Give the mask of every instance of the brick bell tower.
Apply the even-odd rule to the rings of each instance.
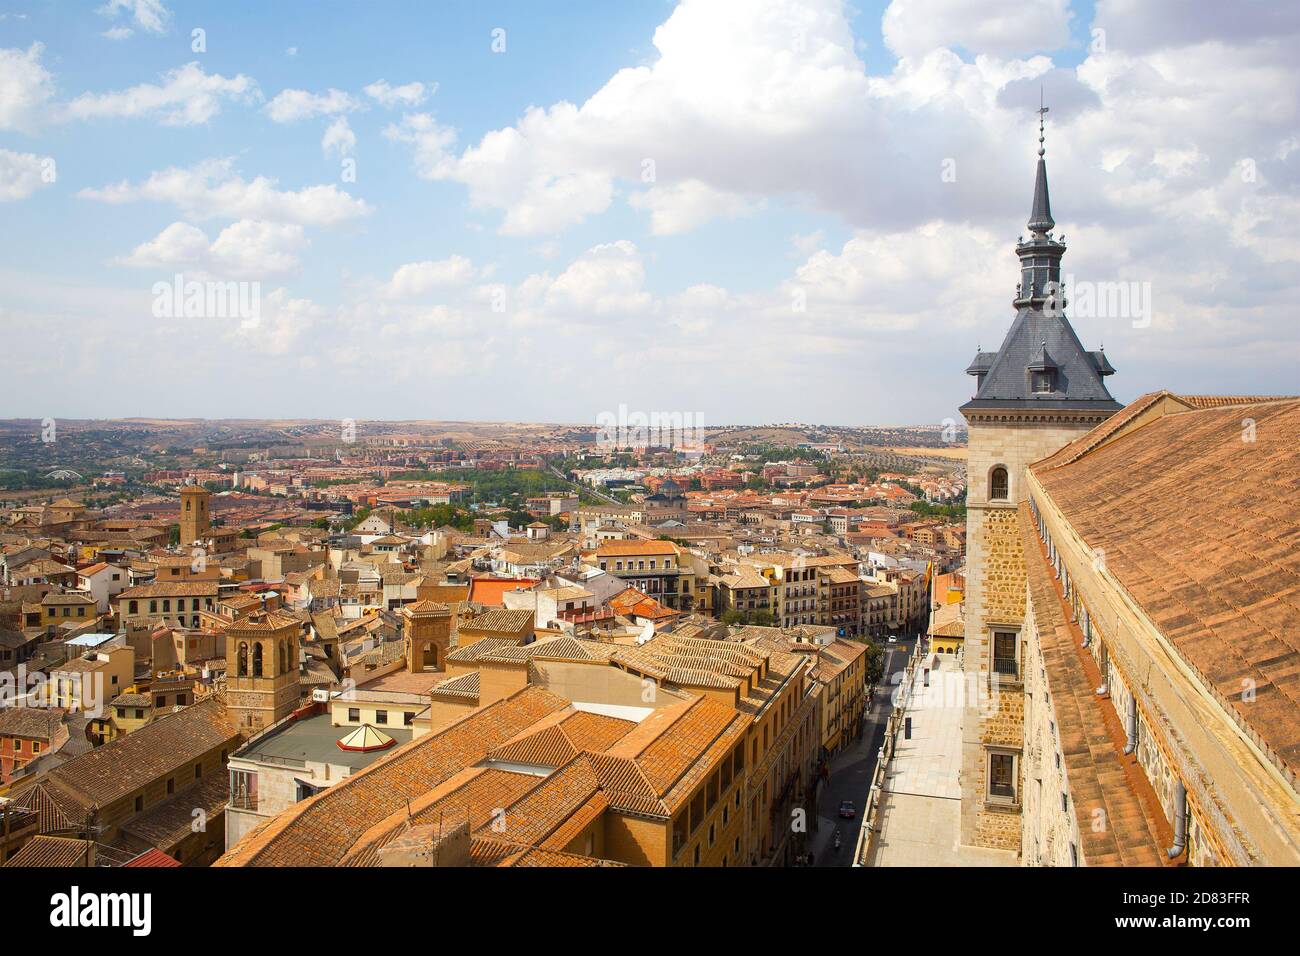
[[[196,541],[206,536],[211,528],[209,508],[211,494],[207,489],[197,485],[185,485],[180,490],[181,501],[180,510],[180,545],[187,549]]]
[[[256,732],[286,717],[296,709],[300,700],[299,643],[301,625],[294,617],[275,611],[252,612],[229,627],[225,635],[227,669],[226,688],[226,708],[249,733]]]
[[[1025,568],[1017,521],[1017,505],[1026,498],[1025,468],[1094,428],[1122,407],[1109,393],[1103,379],[1114,372],[1102,351],[1085,351],[1065,315],[1060,286],[1060,264],[1066,245],[1054,236],[1045,159],[1043,118],[1048,108],[1040,107],[1040,136],[1029,235],[1016,244],[1022,274],[1013,303],[1016,315],[997,353],[978,352],[966,372],[976,378],[976,395],[961,408],[969,429],[967,484],[967,563],[963,660],[966,696],[963,724],[961,843],[1009,850],[1019,848],[1024,701],[1021,680],[1021,633],[1025,612]]]

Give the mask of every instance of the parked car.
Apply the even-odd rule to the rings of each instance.
[[[886,641],[890,644],[896,644],[898,641],[897,637],[893,636],[889,636]]]
[[[856,815],[856,808],[854,802],[850,800],[845,800],[840,804],[839,811],[840,818],[853,819]]]

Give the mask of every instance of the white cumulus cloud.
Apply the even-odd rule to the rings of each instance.
[[[628,199],[630,206],[650,211],[651,232],[656,235],[670,235],[687,232],[715,218],[734,218],[751,209],[751,203],[743,197],[714,188],[697,180],[686,180],[665,186],[655,186],[645,191],[631,195]]]
[[[275,123],[291,123],[318,116],[334,115],[353,111],[361,107],[361,103],[352,95],[338,89],[330,88],[324,93],[317,93],[296,89],[285,89],[275,96],[265,107],[265,111]]]
[[[43,44],[33,43],[26,51],[14,48],[0,49],[0,130],[32,131],[37,124],[47,104],[54,95],[53,78],[40,62],[43,49]]]
[[[243,74],[227,77],[217,74],[208,74],[196,61],[163,73],[158,84],[139,84],[124,90],[102,93],[83,93],[66,105],[66,116],[70,119],[159,117],[164,124],[181,126],[205,123],[220,112],[222,101],[249,102],[258,96],[256,81]]]
[[[1003,0],[892,0],[883,17],[882,30],[886,44],[897,56],[918,56],[938,48],[962,48],[973,52],[1005,56],[1062,48],[1069,42],[1069,25],[1072,15],[1068,0],[1019,0],[1011,4]]]
[[[430,260],[404,264],[398,268],[384,288],[384,294],[390,298],[408,298],[423,295],[433,290],[462,286],[473,278],[477,272],[471,260],[458,254],[442,260]]]
[[[328,126],[322,138],[321,144],[323,152],[327,155],[344,156],[351,155],[355,148],[357,138],[345,116],[339,116]]]
[[[117,260],[118,264],[141,268],[190,270],[198,274],[229,278],[259,278],[292,272],[299,267],[299,254],[307,244],[302,226],[294,224],[279,224],[250,220],[241,220],[223,229],[214,241],[209,242],[207,234],[191,224],[178,221],[168,226],[154,238],[136,247],[129,255]]]
[[[0,202],[24,199],[52,181],[50,175],[55,169],[52,158],[29,153],[20,153],[0,148]]]
[[[253,219],[313,226],[335,226],[369,215],[372,208],[362,200],[354,198],[333,184],[312,186],[297,190],[277,190],[275,180],[262,176],[247,181],[233,170],[233,160],[227,158],[206,161],[189,168],[172,167],[152,173],[145,181],[135,184],[125,181],[97,189],[82,189],[77,196],[117,204],[144,200],[171,203],[193,218]]]
[[[365,87],[364,92],[383,106],[390,108],[399,105],[410,108],[420,105],[426,98],[437,90],[437,84],[426,84],[419,82],[413,82],[399,86],[393,86],[381,79]]]
[[[151,33],[159,34],[164,33],[172,14],[160,0],[110,0],[98,11],[107,17],[116,17],[124,13],[139,27]]]

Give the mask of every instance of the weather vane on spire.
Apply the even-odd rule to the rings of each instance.
[[[1044,123],[1045,115],[1050,109],[1044,105],[1043,96],[1043,89],[1040,85],[1040,108],[1036,111],[1040,117],[1040,130],[1038,155],[1041,157],[1045,155],[1044,142]]]

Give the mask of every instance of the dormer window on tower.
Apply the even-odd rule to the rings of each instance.
[[[1056,362],[1052,359],[1047,350],[1047,343],[1043,340],[1039,349],[1027,367],[1030,380],[1030,390],[1032,394],[1049,394],[1057,390],[1056,378],[1059,370]]]

